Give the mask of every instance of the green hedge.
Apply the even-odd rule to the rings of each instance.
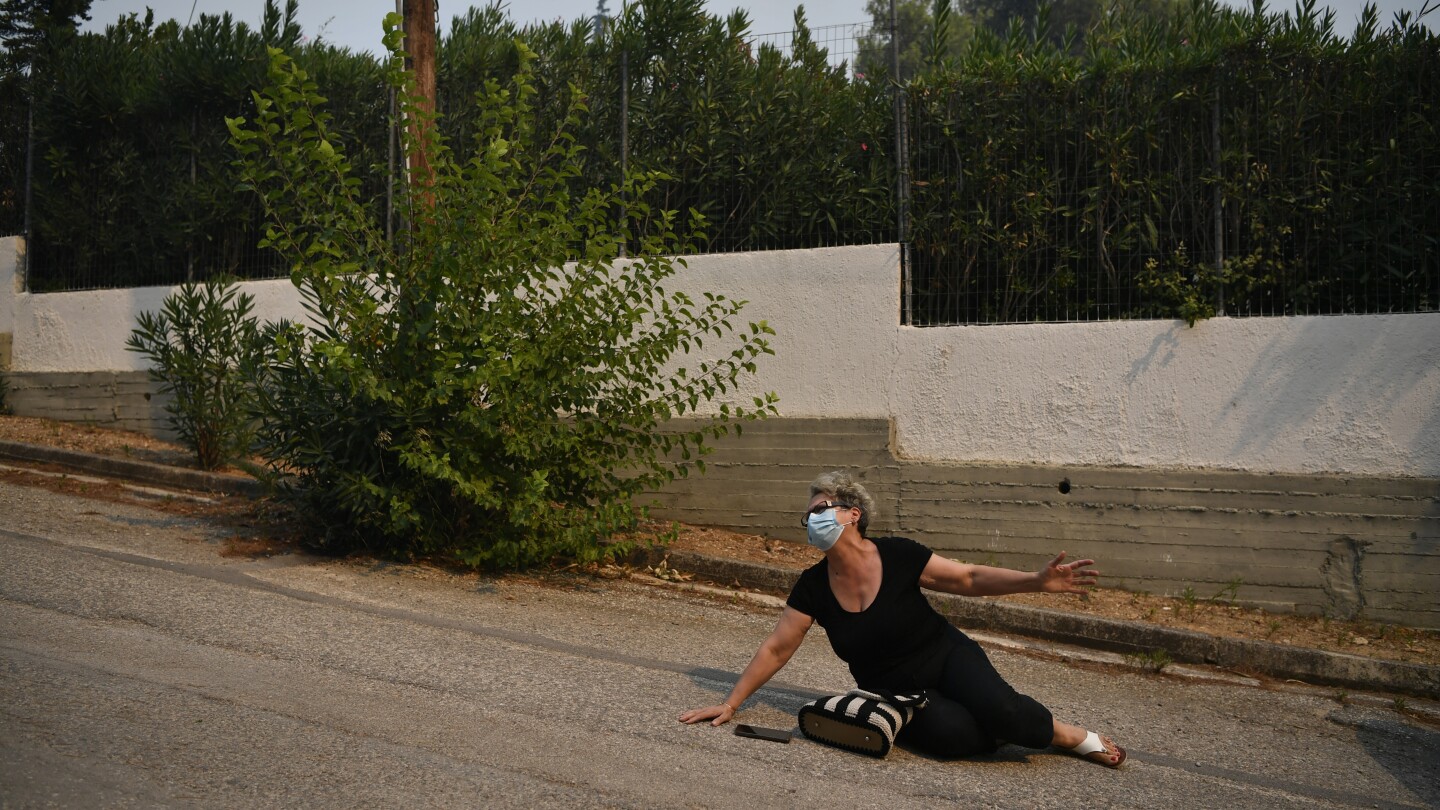
[[[919,324],[1165,317],[1312,313],[1432,311],[1440,307],[1440,38],[1412,19],[1364,19],[1347,39],[1309,5],[1287,14],[1226,8],[1205,0],[1162,15],[1114,12],[1079,39],[1017,24],[1004,36],[977,30],[957,59],[908,82],[912,317]],[[628,165],[667,174],[643,199],[654,211],[696,209],[709,220],[705,234],[685,234],[707,250],[775,249],[889,241],[898,238],[894,130],[887,76],[856,76],[814,44],[798,13],[793,49],[752,48],[744,15],[711,17],[697,0],[641,0],[597,37],[587,20],[519,27],[494,7],[457,17],[438,51],[441,128],[453,144],[476,137],[472,98],[486,80],[514,75],[517,37],[535,49],[536,125],[553,127],[573,85],[585,92],[592,113],[573,136],[586,149],[574,193],[620,182],[621,61],[628,73]],[[387,97],[374,59],[317,43],[297,44],[297,33],[273,3],[259,32],[217,17],[184,29],[132,20],[103,35],[79,36],[42,87],[32,286],[41,289],[147,284],[276,271],[275,259],[256,252],[258,208],[234,189],[233,155],[224,144],[222,116],[249,115],[266,43],[285,46],[318,83],[377,217],[385,210]],[[7,106],[3,132],[23,131],[23,108]],[[0,147],[13,171],[14,143]]]
[[[1070,53],[1039,36],[979,37],[954,73],[923,77],[910,86],[915,192],[914,260],[915,318],[918,323],[1048,321],[1180,316],[1192,320],[1223,310],[1236,315],[1430,311],[1440,307],[1440,46],[1440,39],[1416,24],[1381,31],[1373,15],[1363,20],[1351,40],[1340,39],[1329,20],[1303,10],[1296,16],[1233,11],[1202,3],[1166,22],[1117,18],[1090,32],[1084,52]]]
[[[259,31],[224,16],[203,15],[188,28],[130,15],[101,34],[79,36],[51,59],[46,73],[37,77],[36,138],[30,285],[36,291],[164,284],[226,275],[245,278],[278,274],[277,259],[257,249],[261,212],[253,196],[241,193],[223,118],[252,112],[251,93],[264,83],[267,44],[290,48],[332,96],[338,129],[354,141],[357,165],[366,166],[364,181],[373,198],[383,199],[387,98],[379,66],[366,54],[358,55],[320,43],[300,44],[292,3],[286,16],[271,2]]]

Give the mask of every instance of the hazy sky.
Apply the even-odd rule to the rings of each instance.
[[[395,0],[299,0],[299,19],[306,36],[322,36],[328,41],[357,50],[378,51],[384,14],[395,9]],[[185,23],[193,15],[230,13],[238,19],[258,26],[265,0],[95,0],[91,10],[92,21],[84,28],[99,31],[126,13],[143,12],[147,6],[154,9],[157,21],[173,18]],[[745,0],[707,0],[712,13],[724,14],[737,7],[749,10],[753,33],[759,34],[790,30],[795,6],[792,2]],[[596,6],[594,0],[519,0],[507,4],[511,18],[521,22],[544,19],[572,19],[595,14]],[[804,4],[810,27],[865,22],[864,0],[811,0]],[[1338,30],[1347,33],[1352,30],[1365,0],[1319,0],[1335,10]],[[1383,22],[1387,22],[1396,10],[1418,12],[1425,0],[1377,0]],[[455,15],[480,2],[439,0],[442,28]],[[1436,29],[1440,11],[1427,15],[1427,26]],[[610,11],[614,13],[624,0],[608,0]],[[1271,2],[1272,9],[1290,8],[1291,4]]]

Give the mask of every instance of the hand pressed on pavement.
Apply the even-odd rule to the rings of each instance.
[[[719,705],[688,711],[679,716],[679,723],[692,724],[705,720],[712,720],[711,725],[717,727],[727,722],[735,716],[735,710],[726,704]]]

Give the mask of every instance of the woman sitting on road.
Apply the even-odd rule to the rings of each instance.
[[[834,652],[847,663],[860,689],[899,693],[924,691],[930,702],[901,731],[897,740],[933,757],[954,758],[990,753],[1006,742],[1030,748],[1057,746],[1104,766],[1119,767],[1127,753],[1108,738],[1056,719],[1037,701],[1014,690],[993,667],[981,647],[932,609],[920,588],[967,596],[990,596],[1025,592],[1082,593],[1097,580],[1092,559],[1066,563],[1063,551],[1036,574],[960,563],[935,554],[912,540],[894,537],[868,539],[864,533],[874,510],[874,498],[846,473],[838,471],[821,475],[812,483],[810,504],[802,520],[811,543],[824,552],[825,558],[802,573],[772,634],[762,644],[728,696],[718,705],[684,712],[678,720],[688,724],[710,719],[715,727],[732,720],[739,706],[786,665],[816,620],[826,629]]]

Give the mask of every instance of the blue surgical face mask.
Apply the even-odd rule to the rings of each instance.
[[[808,542],[823,552],[828,550],[836,543],[843,532],[845,524],[838,523],[836,516],[836,507],[824,511],[819,514],[810,516],[807,525]]]

